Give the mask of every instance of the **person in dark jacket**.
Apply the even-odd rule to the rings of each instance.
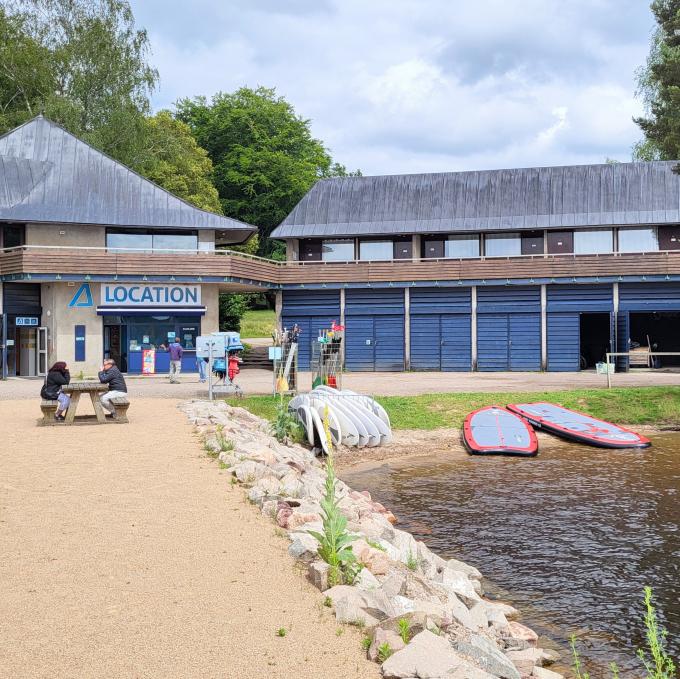
[[[107,417],[115,418],[115,408],[110,402],[113,398],[127,397],[127,386],[124,378],[113,359],[108,358],[103,361],[102,370],[97,374],[101,383],[108,384],[109,391],[101,395],[100,399],[102,406],[108,413]]]
[[[62,391],[63,386],[69,385],[70,379],[70,373],[66,362],[56,362],[49,370],[44,384],[41,390],[41,397],[46,400],[58,400],[58,406],[55,415],[55,420],[59,421],[65,419],[65,414],[70,404],[70,397]]]

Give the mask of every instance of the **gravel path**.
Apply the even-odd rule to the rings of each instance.
[[[322,607],[322,596],[298,573],[286,551],[288,541],[275,535],[274,526],[244,501],[241,490],[231,486],[215,462],[207,458],[174,400],[134,399],[128,425],[37,428],[37,401],[0,401],[0,584],[0,677],[234,677],[263,678],[378,677],[378,667],[362,659],[359,631],[347,626],[339,636],[330,610]],[[284,638],[275,635],[280,626],[288,630]]]

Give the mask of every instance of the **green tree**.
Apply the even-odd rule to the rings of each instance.
[[[222,293],[219,298],[219,327],[220,331],[231,331],[240,332],[240,326],[242,317],[249,308],[250,296],[246,294],[230,293]]]
[[[32,95],[23,97],[25,104],[23,110],[15,108],[11,117],[4,124],[13,125],[42,112],[94,146],[126,164],[136,166],[144,152],[145,116],[150,110],[149,97],[157,82],[158,74],[147,62],[149,43],[146,31],[135,28],[133,13],[127,0],[16,0],[6,3],[5,25],[9,25],[7,36],[12,42],[4,44],[2,50],[11,54],[16,50],[19,57],[12,65],[15,81],[23,91]],[[30,65],[38,67],[35,74]]]
[[[189,128],[186,124],[174,118],[169,111],[161,111],[154,116],[147,118],[145,122],[146,128],[143,156],[135,169],[148,178],[177,196],[203,209],[222,214],[222,210],[217,191],[212,182],[212,163],[206,151],[198,145]]]
[[[347,175],[346,168],[334,162],[324,144],[312,136],[309,121],[297,115],[291,104],[276,94],[275,90],[261,87],[254,89],[243,87],[233,93],[217,93],[209,103],[205,97],[180,100],[177,104],[177,117],[189,125],[200,146],[206,149],[214,165],[214,180],[224,212],[228,216],[256,225],[260,228],[259,252],[264,255],[281,254],[281,245],[269,240],[269,234],[285,217],[319,178]]]
[[[680,158],[680,0],[654,0],[651,4],[651,9],[658,25],[652,37],[650,53],[645,66],[638,73],[638,95],[643,98],[647,115],[634,119],[644,133],[644,139],[634,147],[634,157],[639,160],[672,159]]]

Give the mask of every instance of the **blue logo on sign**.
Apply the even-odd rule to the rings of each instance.
[[[89,283],[83,283],[74,295],[68,306],[71,308],[76,307],[80,308],[93,306],[93,299]]]

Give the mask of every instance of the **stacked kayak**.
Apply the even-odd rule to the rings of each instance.
[[[373,447],[389,443],[392,438],[389,418],[383,407],[373,399],[349,390],[338,390],[324,385],[320,385],[308,393],[296,396],[288,403],[289,410],[295,412],[305,432],[306,437],[310,445],[327,453],[330,447],[323,419],[328,418],[328,428],[332,444],[353,447]]]
[[[504,408],[500,406],[489,406],[470,413],[465,420],[463,428],[463,441],[470,454],[489,455],[535,456],[539,449],[534,427],[572,441],[599,447],[623,449],[628,448],[648,448],[651,444],[650,440],[626,428],[547,402],[511,404]]]

